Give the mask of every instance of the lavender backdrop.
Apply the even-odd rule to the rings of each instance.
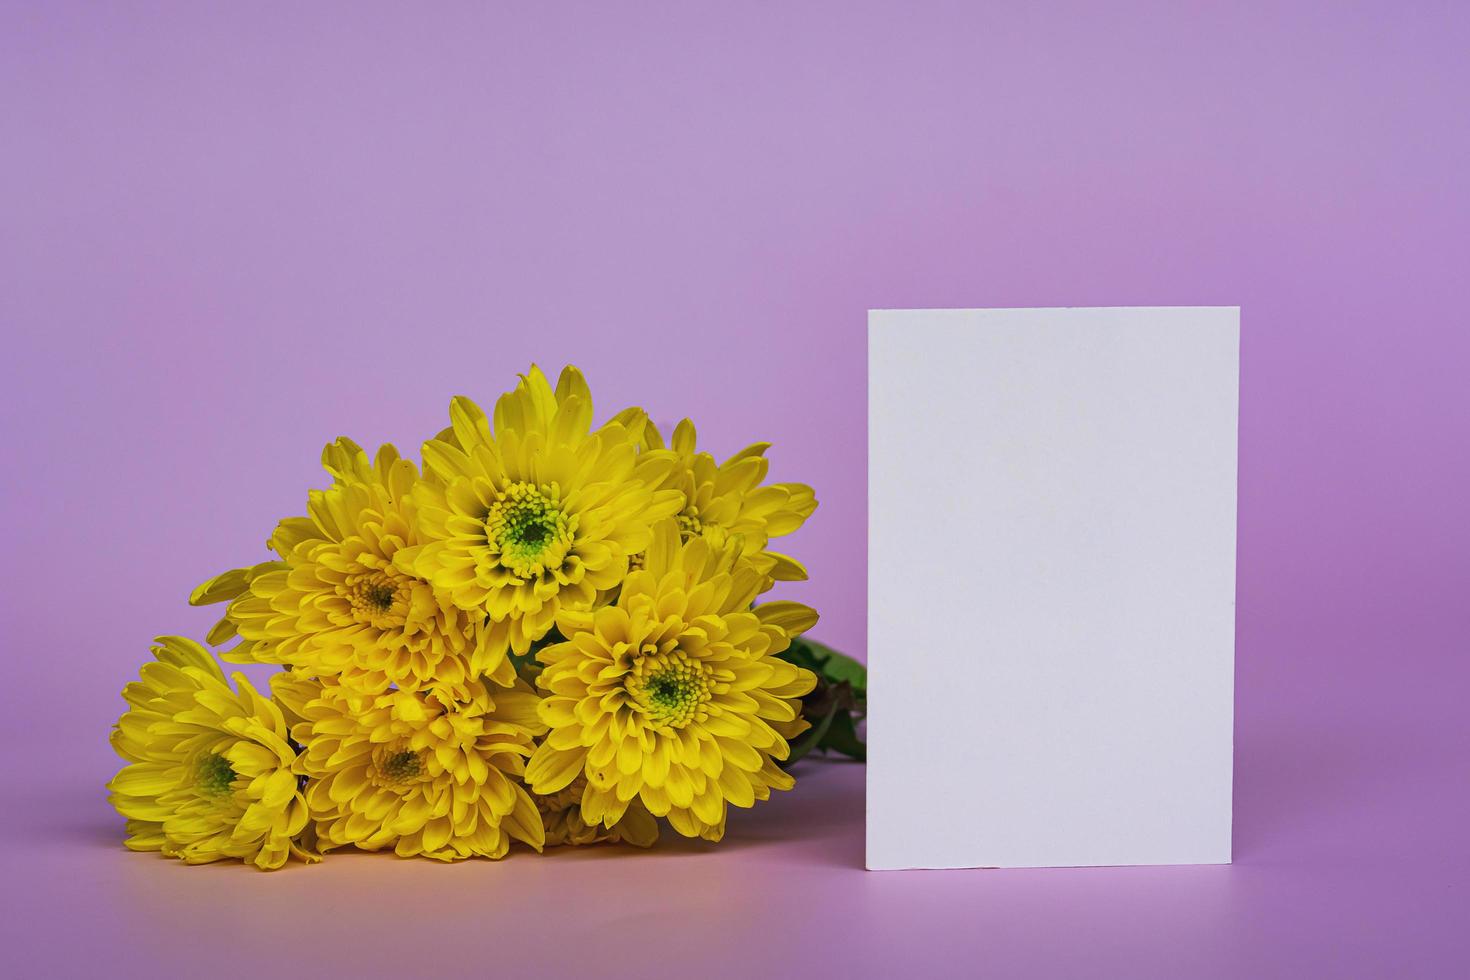
[[[500,971],[805,972],[1193,975],[1446,975],[1466,969],[1467,787],[1467,436],[1470,18],[1458,3],[512,5],[4,3],[0,7],[0,317],[3,328],[5,698],[3,927],[21,975],[263,975],[284,969],[473,972],[483,956]],[[736,823],[725,852],[684,845],[634,862],[607,852],[448,869],[359,857],[268,877],[125,855],[99,788],[115,767],[105,741],[121,689],[157,632],[202,633],[211,617],[182,603],[202,576],[257,558],[274,519],[299,510],[322,443],[340,433],[411,447],[441,425],[451,393],[492,397],[529,363],[580,363],[606,411],[636,401],[666,422],[691,413],[715,450],[772,439],[775,477],[814,483],[823,506],[791,545],[809,562],[823,640],[862,653],[865,551],[864,311],[871,307],[1239,303],[1243,307],[1236,864],[1233,868],[862,874],[860,769],[814,768],[803,790]],[[936,786],[933,819],[956,820]],[[945,534],[916,516],[916,542]]]

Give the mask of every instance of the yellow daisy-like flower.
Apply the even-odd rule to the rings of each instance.
[[[585,779],[578,777],[566,788],[546,796],[534,796],[545,828],[547,846],[626,842],[639,847],[651,847],[658,839],[658,828],[656,820],[638,800],[631,801],[627,811],[615,826],[609,828],[596,823],[588,824],[582,817],[581,802],[586,786]]]
[[[228,661],[282,664],[320,677],[332,677],[369,694],[395,687],[406,690],[461,686],[484,672],[503,684],[513,680],[513,670],[503,651],[488,648],[479,617],[465,613],[395,558],[420,543],[413,491],[420,478],[416,467],[389,445],[382,446],[373,462],[354,442],[343,437],[323,450],[323,465],[336,479],[330,488],[309,494],[308,516],[283,520],[268,543],[281,559],[227,572],[200,585],[190,598],[193,605],[230,600],[224,619],[210,632],[209,641],[219,645],[237,634],[241,641],[223,655]]]
[[[718,548],[737,535],[743,540],[743,555],[772,580],[806,580],[807,571],[795,558],[767,550],[768,539],[797,531],[818,506],[812,487],[790,482],[762,485],[770,465],[764,454],[770,443],[754,443],[719,464],[710,453],[696,451],[696,430],[691,420],[683,419],[674,430],[670,446],[678,462],[662,487],[681,490],[686,502],[677,518],[685,541],[700,535]],[[664,449],[662,436],[651,422],[643,426],[643,445],[652,450]]]
[[[628,426],[642,414],[629,411],[594,431],[591,394],[581,374],[569,365],[554,388],[534,365],[515,390],[498,399],[492,424],[471,400],[456,397],[451,404],[452,438],[433,439],[423,446],[426,477],[414,490],[424,545],[398,553],[398,566],[426,577],[461,608],[488,616],[487,647],[524,653],[550,629],[559,611],[590,608],[602,592],[617,586],[628,572],[630,557],[647,549],[653,523],[678,512],[684,501],[678,489],[656,490],[674,464],[670,453],[638,452],[637,437]]]
[[[566,641],[541,649],[538,684],[548,694],[538,710],[551,730],[527,766],[527,779],[535,792],[550,796],[585,776],[580,815],[588,824],[617,825],[636,798],[655,816],[665,816],[679,834],[717,840],[723,836],[727,804],[746,808],[795,783],[775,762],[789,756],[788,740],[809,726],[799,717],[799,698],[814,688],[815,675],[777,658],[794,636],[816,623],[816,612],[792,601],[750,606],[765,582],[763,573],[742,558],[743,544],[735,539],[717,548],[701,537],[681,543],[678,524],[671,520],[658,524],[643,567],[626,578],[616,604],[592,611],[563,610],[556,623]]]
[[[371,851],[391,847],[401,857],[420,855],[447,861],[475,856],[502,858],[514,837],[540,850],[545,837],[537,806],[519,779],[534,747],[533,736],[546,730],[536,716],[537,695],[523,684],[501,690],[474,681],[468,697],[456,701],[443,692],[392,691],[368,696],[336,684],[297,680],[286,699],[301,721],[293,727],[293,737],[304,746],[297,769],[308,778],[307,795],[322,850],[352,845]]]
[[[181,637],[167,636],[155,640],[154,660],[142,666],[140,680],[127,685],[122,694],[131,707],[118,722],[110,740],[118,754],[129,762],[108,785],[111,803],[128,821],[128,848],[158,852],[195,864],[236,857],[265,870],[281,867],[292,853],[308,861],[316,858],[294,842],[307,826],[309,812],[292,768],[296,754],[287,739],[286,725],[278,707],[255,691],[243,674],[233,675],[239,692],[231,689],[214,658],[200,645]]]

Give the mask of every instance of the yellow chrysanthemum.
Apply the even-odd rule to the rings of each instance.
[[[685,495],[685,506],[677,517],[685,540],[701,535],[717,548],[737,535],[743,540],[743,555],[774,581],[806,580],[807,571],[795,558],[767,550],[768,539],[797,531],[818,506],[811,486],[790,482],[762,485],[770,465],[764,454],[770,443],[754,443],[719,464],[710,453],[696,451],[696,430],[691,420],[685,419],[676,426],[669,446],[678,461],[662,487],[678,489]],[[652,450],[663,450],[664,442],[656,427],[649,423],[643,427],[643,445]]]
[[[451,407],[452,432],[423,445],[426,479],[414,488],[424,545],[399,552],[398,565],[427,577],[459,607],[489,616],[487,646],[502,653],[507,647],[523,654],[550,629],[559,610],[586,609],[625,578],[631,557],[647,548],[653,522],[677,513],[684,500],[676,489],[656,490],[672,467],[671,453],[638,452],[637,435],[628,426],[642,414],[629,411],[594,431],[591,395],[581,374],[573,366],[564,369],[554,390],[534,365],[515,390],[497,400],[492,427],[479,407],[466,398],[454,398]]]
[[[316,859],[293,841],[307,828],[308,809],[292,769],[296,753],[288,742],[285,722],[278,707],[255,691],[242,674],[233,675],[239,693],[231,689],[214,658],[202,646],[181,637],[167,636],[155,640],[154,660],[142,666],[140,680],[127,685],[122,694],[131,707],[118,722],[110,740],[118,754],[129,762],[108,785],[111,803],[128,821],[128,848],[159,852],[194,864],[236,857],[267,870],[280,867],[293,852],[307,861]]]
[[[302,720],[293,727],[293,736],[303,747],[297,770],[308,777],[307,795],[322,850],[352,845],[371,851],[391,847],[402,857],[421,855],[447,861],[475,856],[502,858],[513,837],[541,850],[545,836],[536,804],[521,782],[526,759],[534,749],[533,736],[545,730],[536,715],[537,695],[523,684],[503,689],[473,682],[467,698],[455,701],[442,692],[391,691],[369,696],[336,684],[305,681],[299,678],[285,682],[295,689],[283,697]]]
[[[585,779],[579,777],[565,788],[547,796],[534,796],[546,832],[546,846],[571,845],[583,845],[624,842],[640,847],[650,847],[658,840],[658,822],[638,800],[632,801],[623,817],[610,829],[598,823],[588,824],[582,817],[581,802],[585,789]]]
[[[794,602],[774,602],[750,608],[764,581],[763,573],[742,558],[738,539],[717,548],[701,537],[682,543],[676,521],[658,524],[643,567],[626,578],[616,604],[591,611],[563,610],[556,623],[566,641],[541,649],[538,684],[547,694],[539,714],[552,729],[527,766],[527,779],[535,792],[550,796],[585,776],[580,815],[588,824],[617,825],[636,798],[655,816],[665,816],[679,834],[717,840],[723,836],[727,804],[746,808],[795,782],[775,764],[789,755],[788,739],[808,727],[799,715],[799,698],[814,687],[815,676],[774,656],[817,620],[815,611]]]
[[[309,493],[308,516],[282,520],[269,542],[281,560],[229,571],[200,585],[190,599],[196,605],[231,599],[224,619],[209,633],[210,642],[219,644],[238,634],[241,642],[223,654],[228,661],[280,664],[320,677],[339,677],[344,684],[373,694],[394,686],[405,690],[462,685],[484,672],[507,684],[514,672],[503,651],[486,647],[479,617],[464,612],[394,558],[419,543],[413,489],[420,479],[416,467],[388,444],[380,449],[374,462],[352,441],[343,437],[323,450],[323,465],[336,479],[329,489]]]

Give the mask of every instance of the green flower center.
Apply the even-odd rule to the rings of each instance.
[[[367,587],[364,591],[364,599],[370,607],[379,612],[386,612],[391,606],[395,597],[395,590],[386,584],[376,583]]]
[[[499,552],[499,563],[523,578],[537,577],[548,567],[559,567],[571,545],[575,523],[562,511],[559,490],[555,485],[540,487],[520,481],[507,487],[490,507],[485,519],[487,541]]]
[[[383,775],[391,781],[400,782],[412,780],[423,773],[423,764],[419,754],[411,751],[403,750],[390,755],[380,764]]]
[[[388,624],[384,617],[395,618],[395,606],[400,606],[397,616],[401,617],[405,611],[400,604],[400,590],[401,578],[395,570],[375,568],[350,574],[337,590],[349,605],[352,618],[358,622],[368,623],[381,628]]]
[[[707,666],[690,659],[681,652],[676,651],[671,654],[661,654],[645,658],[635,665],[626,686],[634,701],[657,727],[682,728],[703,716],[703,705],[712,698]]]
[[[210,753],[201,757],[198,764],[196,785],[201,792],[209,796],[219,796],[228,794],[237,775],[230,763],[224,756],[216,753]]]
[[[511,512],[508,518],[507,527],[502,536],[502,541],[514,548],[524,552],[539,552],[555,532],[555,512],[539,506],[529,505],[522,505]]]
[[[650,702],[655,706],[667,710],[675,710],[692,700],[694,693],[693,685],[686,680],[672,673],[665,673],[654,678],[650,681],[648,689]]]

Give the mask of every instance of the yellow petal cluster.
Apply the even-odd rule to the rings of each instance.
[[[597,425],[589,385],[575,367],[565,367],[554,385],[535,365],[486,412],[466,397],[451,400],[448,427],[422,444],[423,469],[386,444],[372,456],[345,436],[324,447],[321,460],[331,483],[308,493],[304,515],[281,519],[268,539],[269,558],[213,576],[193,591],[192,604],[224,603],[223,616],[206,637],[226,661],[277,666],[266,698],[238,673],[232,687],[211,653],[184,637],[161,637],[138,681],[128,684],[112,743],[127,764],[109,785],[113,805],[127,819],[127,846],[199,863],[231,857],[267,869],[347,847],[443,860],[504,857],[517,841],[528,849],[601,843],[653,846],[664,821],[681,836],[721,839],[730,807],[747,808],[794,783],[780,765],[804,728],[800,699],[814,688],[815,676],[781,657],[793,638],[816,623],[816,612],[795,602],[760,600],[776,582],[805,579],[801,563],[768,547],[770,540],[797,530],[817,506],[810,486],[767,482],[766,443],[757,443],[721,462],[697,448],[693,423],[681,421],[667,444],[642,409],[628,408]]]
[[[555,390],[534,366],[515,389],[498,399],[492,421],[468,398],[455,398],[451,406],[452,432],[423,445],[427,479],[414,488],[424,544],[399,556],[398,563],[426,577],[459,608],[485,616],[490,650],[523,654],[550,629],[559,610],[586,610],[627,575],[631,558],[647,548],[653,523],[678,512],[685,500],[676,489],[657,489],[674,466],[669,453],[640,452],[625,415],[594,430],[592,399],[584,378],[574,367],[563,370]]]
[[[128,848],[159,852],[192,864],[237,858],[263,869],[278,869],[294,853],[308,861],[314,857],[294,843],[308,824],[308,809],[293,769],[296,753],[289,743],[283,714],[270,700],[261,696],[241,673],[233,676],[239,691],[232,689],[212,656],[197,644],[182,637],[166,636],[155,640],[154,659],[142,667],[139,680],[128,684],[122,693],[129,706],[112,733],[113,748],[128,763],[108,785],[111,803],[128,821]]]
[[[390,847],[401,857],[420,855],[447,861],[476,856],[498,859],[507,852],[512,837],[540,850],[545,836],[535,801],[518,780],[534,747],[533,736],[546,730],[537,717],[537,696],[523,684],[502,688],[476,681],[470,694],[459,701],[441,692],[393,691],[367,696],[340,685],[317,683],[316,691],[303,691],[299,680],[291,698],[293,714],[300,718],[291,735],[305,747],[298,770],[307,778],[307,800],[317,821],[317,837],[323,851],[349,845],[372,851]]]
[[[682,542],[678,523],[668,520],[657,527],[642,569],[629,574],[615,603],[593,611],[564,611],[556,623],[566,641],[541,649],[539,685],[546,695],[539,712],[551,730],[527,767],[527,779],[538,794],[556,793],[583,777],[582,819],[612,827],[636,800],[682,835],[718,840],[724,835],[727,804],[747,808],[776,789],[790,789],[794,780],[776,765],[789,754],[789,739],[808,727],[799,714],[799,698],[814,687],[815,676],[775,657],[816,620],[815,611],[794,602],[774,602],[751,607],[762,585],[762,573],[745,561],[738,541],[717,548],[701,537]]]
[[[482,624],[396,560],[419,544],[419,524],[413,491],[420,482],[417,468],[390,445],[381,448],[373,462],[352,440],[341,438],[323,450],[323,465],[335,479],[331,487],[309,493],[306,516],[283,519],[268,542],[280,559],[226,572],[199,585],[190,600],[197,605],[230,599],[225,616],[207,638],[220,644],[238,635],[239,642],[222,655],[229,661],[288,665],[316,676],[338,678],[355,689],[372,692],[462,685],[483,673],[508,683],[514,675],[501,650],[487,648]]]
[[[684,539],[701,536],[718,548],[733,538],[741,540],[741,555],[774,580],[794,581],[807,579],[806,568],[794,558],[768,549],[768,539],[789,534],[800,528],[818,505],[811,486],[791,482],[763,484],[770,464],[764,455],[770,443],[754,443],[719,464],[710,453],[696,451],[696,431],[692,420],[684,419],[675,427],[669,446],[677,462],[662,486],[680,489],[685,502],[677,517]],[[655,450],[664,449],[663,437],[651,422],[644,427],[643,445]]]
[[[650,847],[658,840],[658,822],[639,801],[633,801],[621,818],[610,827],[597,823],[588,823],[583,817],[581,803],[586,787],[586,780],[579,776],[570,785],[552,794],[534,796],[545,827],[546,846],[625,842],[640,847]]]

